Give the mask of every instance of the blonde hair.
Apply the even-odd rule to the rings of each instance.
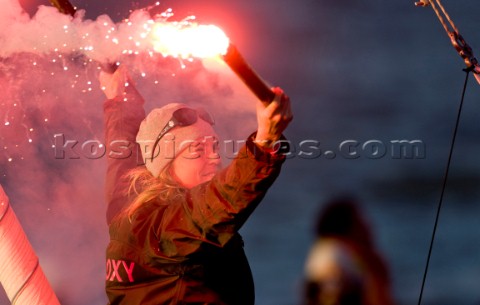
[[[138,208],[144,204],[153,200],[158,199],[162,201],[167,201],[175,197],[185,194],[185,190],[172,176],[170,172],[172,162],[170,163],[161,172],[158,177],[153,176],[145,166],[141,166],[133,169],[127,173],[127,177],[130,181],[130,185],[128,191],[129,196],[134,196],[133,202],[126,208],[125,212],[130,220]]]

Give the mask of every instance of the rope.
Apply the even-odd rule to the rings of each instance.
[[[429,0],[429,2],[437,16],[439,20],[443,26],[446,32],[449,34],[452,32],[445,21],[440,11],[435,4],[433,0]],[[441,1],[437,0],[438,5],[447,19],[449,21],[450,25],[457,34],[458,30],[449,16],[446,12],[443,6],[440,2]]]
[[[459,33],[458,29],[453,22],[449,15],[444,8],[440,1],[441,0],[436,0],[436,1],[438,5],[441,9],[443,13],[449,22],[451,27],[453,28],[456,33]]]
[[[438,18],[445,30],[458,54],[462,57],[467,67],[474,66],[476,68],[471,70],[476,74],[480,73],[480,68],[477,60],[473,54],[473,50],[467,43],[461,35],[458,29],[441,3],[440,0],[435,0],[440,10],[438,9],[433,0],[428,0],[428,2],[432,7]],[[480,82],[480,77],[475,76],[478,81]],[[449,24],[450,28],[444,18],[445,17]]]
[[[459,124],[466,90],[468,82],[469,74],[473,70],[473,66],[463,70],[466,72],[466,76],[464,84],[459,107],[456,120],[449,152],[448,159],[442,185],[441,193],[437,209],[435,221],[430,243],[427,259],[426,265],[423,277],[419,298],[418,305],[421,305],[424,288],[428,271],[431,256],[434,242],[440,214],[447,182],[454,147]]]

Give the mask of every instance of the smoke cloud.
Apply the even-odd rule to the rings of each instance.
[[[102,103],[104,99],[98,80],[101,64],[118,62],[127,67],[137,87],[146,100],[146,111],[174,101],[205,107],[216,117],[218,133],[225,139],[242,140],[255,129],[255,98],[224,64],[217,60],[181,60],[151,53],[146,45],[136,43],[134,38],[144,31],[143,25],[151,18],[147,10],[134,11],[127,20],[116,24],[106,14],[94,20],[85,20],[83,11],[79,11],[74,18],[60,13],[53,7],[41,6],[33,17],[26,14],[15,0],[1,0],[0,20],[0,183],[9,197],[12,207],[15,211],[40,260],[40,264],[62,304],[105,304],[104,287],[105,265],[104,252],[108,239],[103,192],[103,183],[106,159],[102,157],[92,158],[81,152],[81,143],[92,141],[103,143]],[[78,141],[79,156],[60,158],[55,153],[55,136],[60,134],[67,140]],[[8,302],[0,296],[0,305]]]

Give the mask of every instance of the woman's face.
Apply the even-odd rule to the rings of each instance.
[[[189,189],[207,181],[211,180],[218,170],[221,162],[218,152],[218,141],[216,136],[206,136],[185,144],[185,148],[181,152],[172,162],[171,172],[174,178],[178,182],[184,187]]]

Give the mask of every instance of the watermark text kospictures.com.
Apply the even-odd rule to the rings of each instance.
[[[290,148],[288,152],[283,152],[287,158],[316,159],[333,159],[337,158],[350,159],[381,159],[385,158],[396,159],[426,159],[426,144],[420,139],[410,140],[405,139],[383,140],[373,139],[362,141],[351,139],[341,141],[333,148],[328,149],[321,141],[313,139],[306,139],[296,142],[281,139],[277,144],[288,144]],[[114,140],[109,143],[107,150],[107,144],[97,140],[87,140],[81,141],[67,138],[64,134],[54,134],[53,154],[55,159],[98,159],[106,157],[116,159],[130,158],[135,151],[137,156],[141,156],[140,149],[137,144],[126,140]],[[175,151],[175,147],[180,147],[188,148],[200,145],[210,152],[209,158],[220,158],[233,159],[239,157],[239,150],[246,141],[242,140],[226,140],[220,141],[211,137],[207,137],[202,141],[186,141],[177,146],[174,139],[167,141],[157,146],[155,152],[164,149],[169,151],[168,158],[172,159],[181,151]],[[199,158],[198,148],[192,150],[191,154],[187,154],[186,158]],[[154,141],[145,144],[145,149],[150,151]]]

